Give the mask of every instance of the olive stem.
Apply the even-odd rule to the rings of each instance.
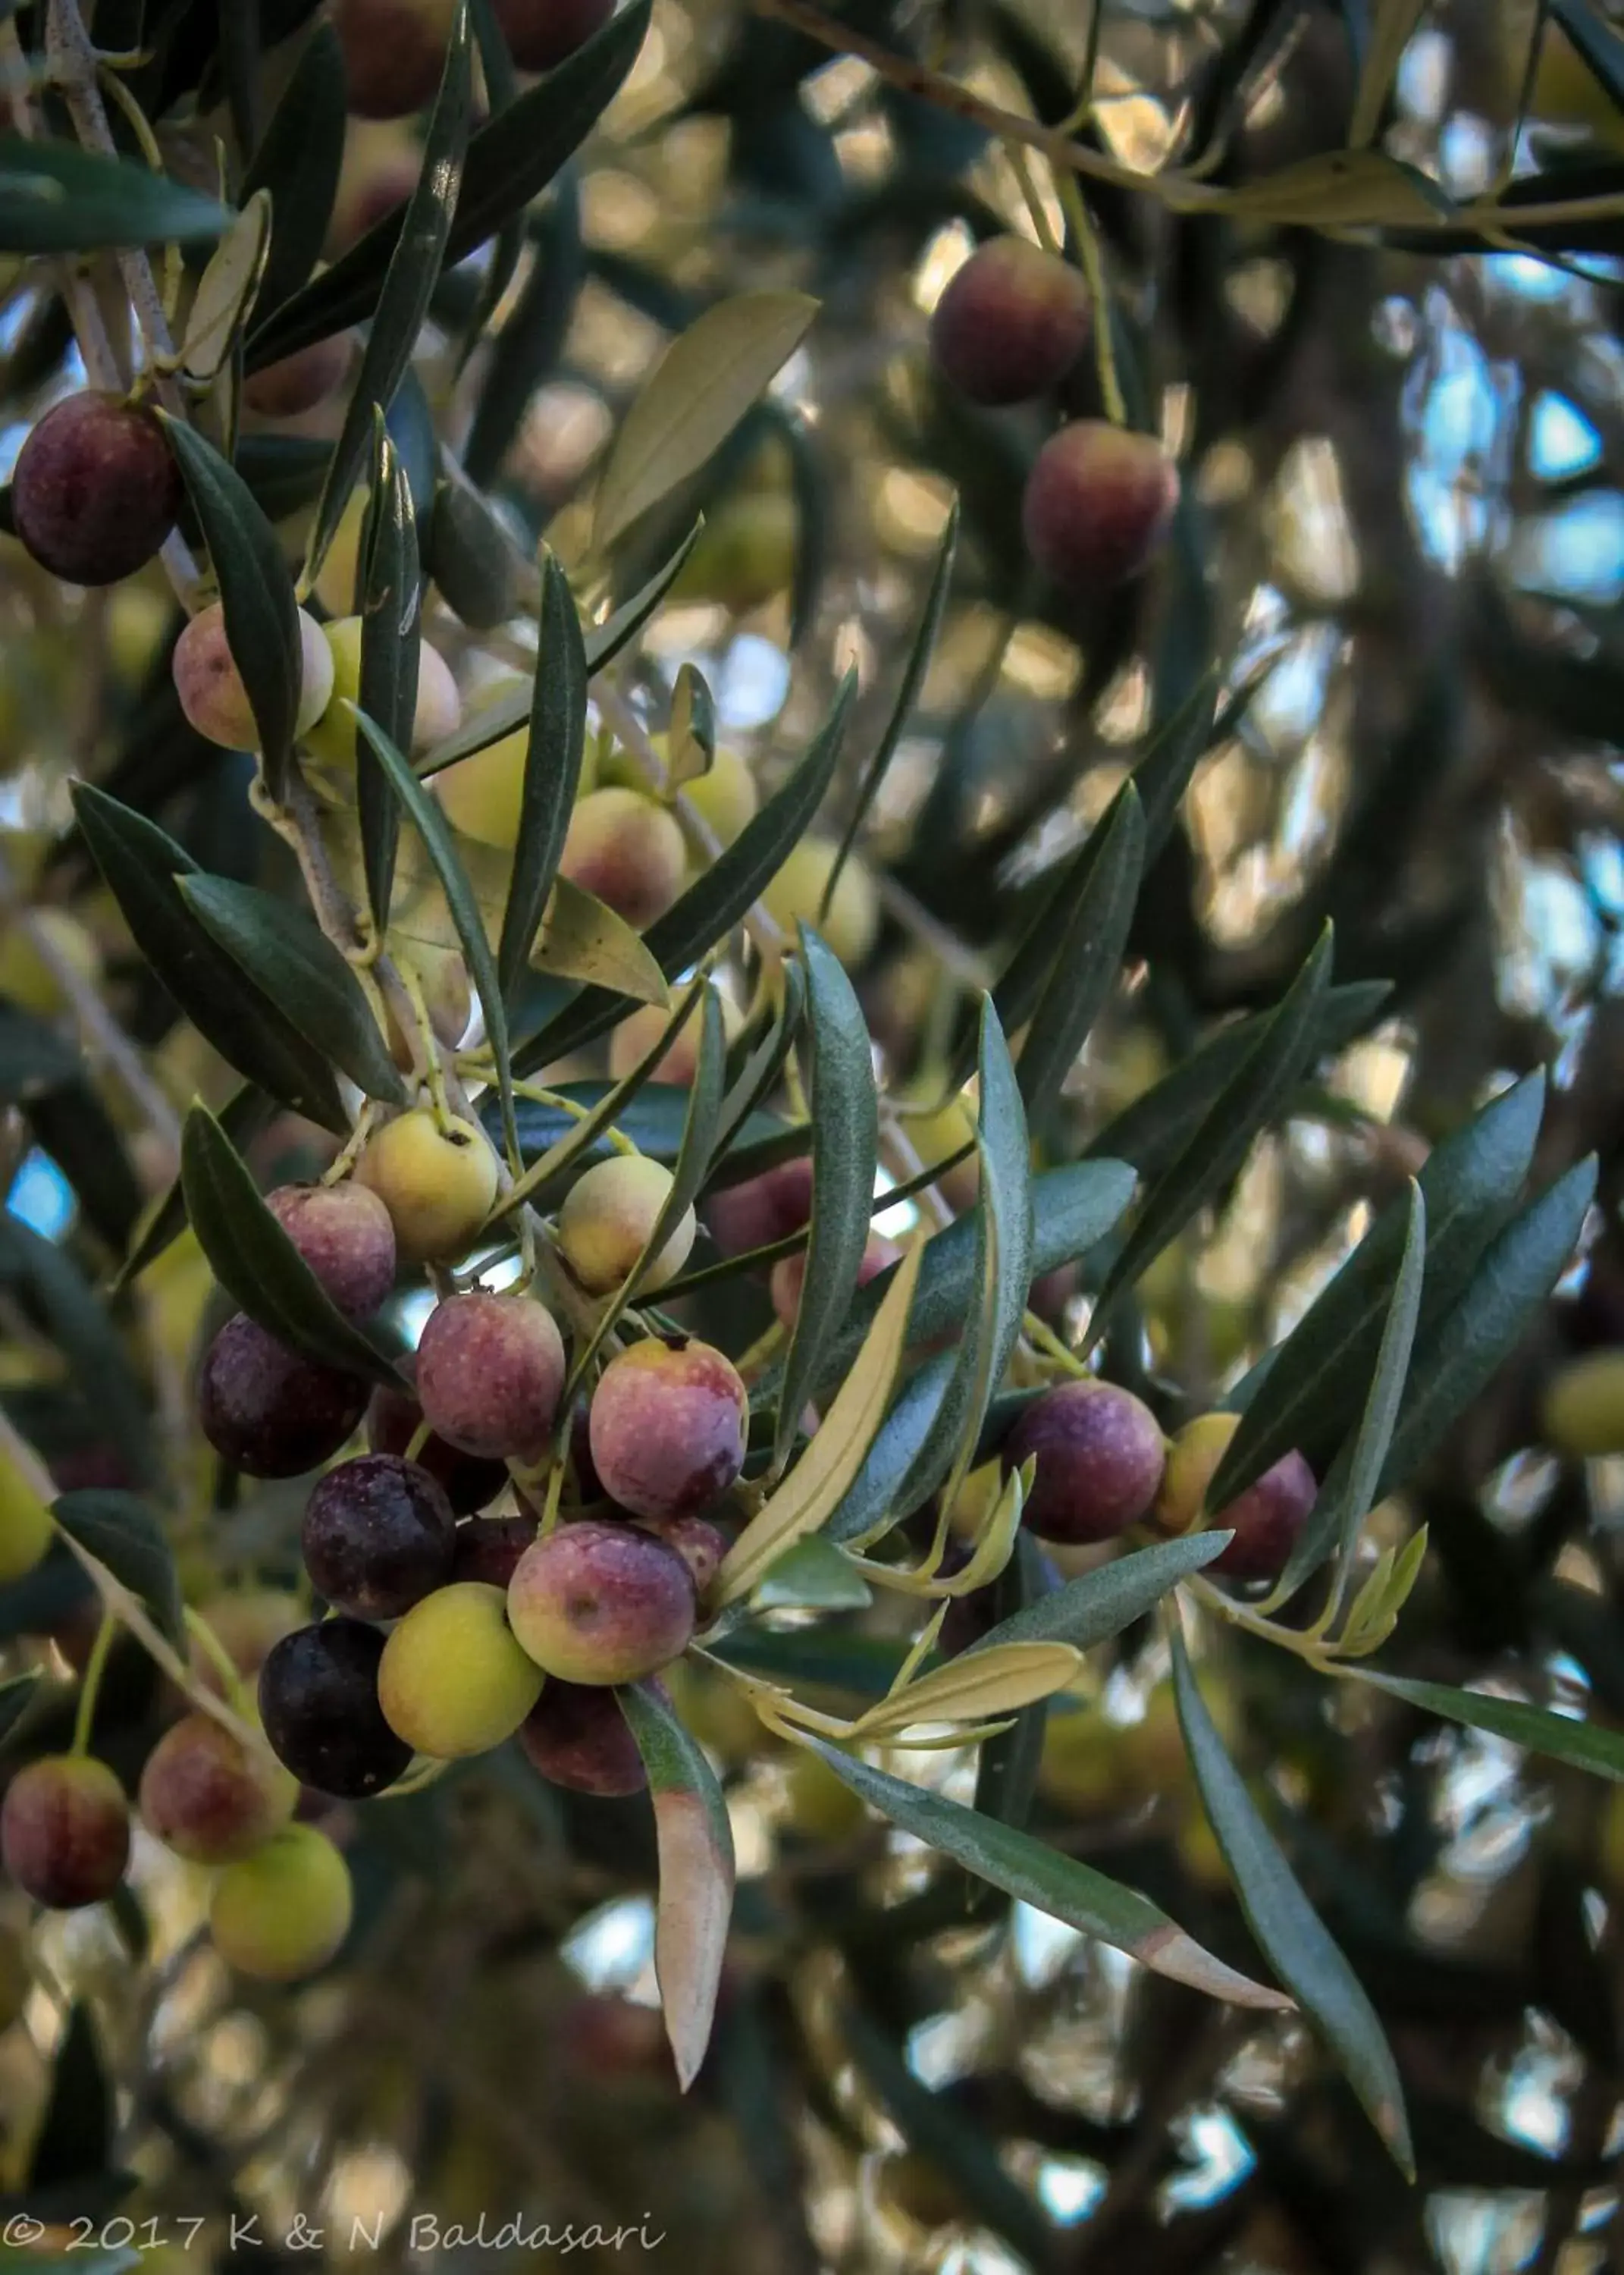
[[[1117,367],[1109,291],[1099,238],[1075,174],[1055,166],[1053,170],[1055,185],[1076,244],[1078,258],[1086,280],[1092,310],[1095,353],[1100,394],[1108,420],[1115,427],[1126,427],[1129,422]]]
[[[81,1681],[70,1753],[81,1757],[88,1752],[95,1708],[107,1661],[118,1625],[110,1610],[104,1607]]]
[[[45,47],[49,76],[62,94],[79,140],[85,146],[110,158],[118,156],[100,90],[95,52],[79,13],[78,0],[49,0],[46,26]],[[178,382],[162,367],[173,355],[173,344],[150,261],[143,249],[119,250],[114,257],[153,363],[155,388],[165,409],[178,420],[186,419],[186,406]]]
[[[195,1639],[220,1677],[224,1695],[236,1712],[246,1717],[248,1713],[245,1689],[239,1671],[210,1625],[201,1614],[191,1606],[185,1606],[184,1613],[185,1622],[189,1634]]]

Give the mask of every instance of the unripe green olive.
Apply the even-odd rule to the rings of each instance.
[[[358,1178],[382,1198],[394,1225],[398,1255],[406,1262],[452,1262],[462,1257],[490,1211],[497,1188],[497,1157],[481,1129],[457,1117],[442,1130],[428,1108],[415,1108],[386,1123],[367,1142],[357,1170]]]
[[[244,1974],[268,1981],[290,1983],[316,1972],[336,1954],[349,1930],[353,1905],[351,1875],[344,1857],[328,1837],[313,1826],[297,1823],[284,1827],[249,1856],[223,1867],[215,1882],[208,1923],[215,1947],[228,1962]]]
[[[379,1700],[386,1719],[397,1735],[419,1752],[443,1760],[486,1752],[514,1734],[535,1704],[541,1685],[540,1670],[518,1644],[508,1622],[506,1600],[501,1589],[474,1582],[456,1582],[436,1591],[409,1611],[389,1635],[379,1669]]]
[[[558,1218],[559,1242],[566,1261],[580,1283],[593,1294],[606,1294],[625,1281],[654,1228],[672,1187],[672,1173],[659,1163],[640,1156],[619,1156],[590,1168],[578,1178],[565,1198]],[[681,1216],[657,1255],[652,1258],[638,1282],[640,1291],[652,1294],[676,1278],[691,1251],[697,1227],[691,1206]]]
[[[1594,1458],[1624,1452],[1624,1349],[1601,1349],[1567,1362],[1554,1372],[1546,1386],[1540,1411],[1544,1438],[1555,1451],[1576,1458]]]

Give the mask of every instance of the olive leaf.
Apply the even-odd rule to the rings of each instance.
[[[782,1554],[798,1539],[818,1530],[846,1494],[880,1425],[899,1363],[923,1251],[915,1246],[895,1272],[857,1357],[804,1452],[729,1551],[718,1576],[715,1601],[719,1606],[748,1594]]]
[[[1259,1946],[1341,2067],[1379,2134],[1407,2177],[1415,2177],[1415,2162],[1398,2071],[1375,2009],[1348,1961],[1309,1902],[1233,1764],[1205,1705],[1176,1622],[1172,1636],[1174,1692],[1188,1756],[1205,1813],[1233,1876],[1240,1903]]]
[[[92,856],[117,903],[139,949],[193,1026],[227,1061],[279,1102],[340,1134],[348,1134],[349,1120],[329,1062],[278,1006],[246,980],[241,965],[218,944],[185,903],[178,880],[202,874],[191,857],[162,830],[93,785],[80,782],[72,788],[74,812]]]
[[[242,183],[244,205],[261,189],[269,192],[272,204],[272,230],[268,258],[261,277],[257,304],[261,325],[306,281],[315,265],[329,228],[343,161],[346,114],[346,96],[342,51],[331,24],[317,24],[303,48]]]
[[[1101,1338],[1115,1299],[1239,1168],[1258,1133],[1285,1098],[1311,1048],[1330,968],[1332,940],[1328,926],[1286,995],[1268,1019],[1254,1048],[1216,1098],[1186,1145],[1148,1193],[1135,1224],[1101,1284],[1089,1326],[1091,1345]]]
[[[75,253],[98,247],[134,247],[162,242],[193,243],[218,238],[232,220],[229,208],[142,163],[81,149],[75,144],[0,133],[0,253],[24,254]]]
[[[1383,1331],[1394,1278],[1410,1238],[1410,1204],[1405,1197],[1390,1205],[1337,1273],[1326,1284],[1292,1332],[1245,1380],[1235,1398],[1244,1410],[1209,1489],[1212,1505],[1223,1507],[1294,1447],[1317,1467],[1327,1459],[1352,1425]],[[1473,1119],[1433,1148],[1419,1175],[1426,1231],[1420,1324],[1433,1325],[1458,1294],[1485,1246],[1509,1214],[1531,1163],[1543,1114],[1546,1079],[1541,1069],[1490,1101]]]
[[[268,893],[219,877],[193,876],[178,879],[181,896],[214,939],[326,1057],[366,1094],[388,1103],[404,1104],[408,1093],[350,964],[305,912]]]
[[[413,735],[419,674],[422,585],[415,518],[409,482],[381,413],[374,405],[374,457],[358,566],[362,624],[358,700],[362,708],[397,745],[409,746]],[[356,737],[357,797],[363,877],[374,929],[381,938],[388,929],[398,845],[399,806],[374,752],[364,738]]]
[[[333,452],[306,550],[305,579],[313,583],[347,506],[372,438],[375,407],[387,412],[414,353],[446,253],[467,144],[472,85],[472,46],[466,0],[458,0],[449,34],[441,80],[428,124],[419,177],[406,206],[375,305],[359,368]]]
[[[1147,1899],[1018,1830],[897,1778],[819,1739],[802,1735],[798,1741],[811,1749],[865,1802],[907,1832],[1016,1900],[1129,1954],[1150,1969],[1217,1999],[1250,2008],[1278,2010],[1291,2007],[1289,1997],[1254,1981],[1212,1956]]]
[[[799,951],[806,976],[811,1035],[810,1092],[812,1111],[812,1194],[811,1231],[799,1305],[785,1364],[774,1447],[774,1462],[781,1469],[793,1440],[804,1396],[855,1292],[868,1239],[877,1164],[878,1104],[867,1022],[843,966],[818,934],[802,926]]]
[[[96,1560],[148,1610],[160,1633],[178,1650],[185,1650],[185,1630],[180,1583],[174,1555],[160,1518],[145,1500],[125,1491],[87,1487],[64,1493],[52,1505],[52,1517],[79,1546]]]
[[[442,263],[449,268],[483,243],[548,186],[610,102],[635,62],[647,28],[653,0],[628,0],[573,55],[488,121],[470,140]],[[248,348],[248,367],[254,370],[370,316],[404,227],[404,215],[398,211],[384,216],[344,253],[291,298],[253,335]]]
[[[761,291],[738,294],[707,309],[668,347],[621,424],[599,483],[593,535],[595,548],[605,552],[648,510],[696,472],[723,442],[799,344],[818,312],[818,302],[800,292]]]
[[[608,989],[636,1002],[666,1009],[672,999],[667,980],[642,936],[615,911],[567,877],[554,876],[541,928],[530,949],[529,965],[536,971]]]
[[[617,1694],[646,1769],[654,1810],[661,1886],[655,1928],[655,1964],[666,2026],[682,2090],[687,2090],[699,2070],[708,2044],[725,1953],[733,1899],[734,1851],[727,1803],[703,1751],[677,1719],[663,1689],[650,1682],[631,1686]]]
[[[527,964],[549,892],[553,889],[578,790],[584,752],[587,695],[587,672],[580,625],[567,579],[553,554],[548,553],[542,564],[537,664],[512,873],[497,956],[498,979],[510,996]]]
[[[197,288],[180,349],[181,366],[190,381],[202,387],[211,384],[228,363],[241,328],[259,291],[268,258],[272,220],[270,193],[261,189],[247,199],[230,229],[212,256]]]
[[[1047,1697],[1079,1677],[1084,1665],[1080,1652],[1069,1645],[1054,1641],[1015,1641],[959,1657],[900,1688],[861,1716],[852,1730],[853,1739],[868,1740],[932,1722],[982,1721]]]
[[[227,642],[249,700],[261,743],[261,758],[268,787],[277,800],[285,797],[303,672],[298,612],[275,529],[236,470],[194,428],[160,412],[209,554],[218,587]]]
[[[390,1385],[399,1379],[390,1362],[337,1308],[261,1196],[251,1173],[215,1117],[199,1103],[190,1109],[182,1131],[182,1183],[192,1227],[216,1278],[243,1311],[275,1337],[327,1365]]]

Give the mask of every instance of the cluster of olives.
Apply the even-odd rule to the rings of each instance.
[[[298,1781],[265,1749],[201,1711],[188,1712],[169,1728],[147,1757],[139,1787],[139,1810],[147,1831],[181,1858],[215,1869],[208,1908],[210,1932],[221,1955],[249,1975],[272,1981],[292,1981],[324,1965],[341,1946],[353,1912],[350,1871],[341,1851],[317,1825],[294,1820],[301,1797]],[[0,1812],[0,1851],[11,1878],[36,1901],[53,1909],[74,1909],[110,1899],[122,1880],[130,1858],[132,1818],[124,1788],[110,1766],[77,1751],[35,1759],[11,1778]]]
[[[1274,1580],[1282,1573],[1314,1503],[1318,1488],[1312,1470],[1299,1451],[1288,1451],[1240,1495],[1215,1511],[1206,1508],[1208,1487],[1239,1425],[1239,1415],[1218,1411],[1197,1417],[1168,1440],[1144,1402],[1118,1385],[1081,1378],[1046,1390],[1022,1411],[1004,1447],[1004,1462],[1009,1470],[1032,1461],[1033,1480],[1023,1521],[1040,1539],[1072,1546],[1107,1543],[1143,1522],[1172,1537],[1202,1527],[1232,1531],[1234,1537],[1209,1568],[1246,1582]]]
[[[545,1530],[528,1495],[555,1443],[567,1372],[564,1338],[550,1311],[531,1293],[473,1289],[445,1295],[422,1326],[410,1390],[367,1386],[287,1349],[240,1314],[220,1329],[202,1362],[199,1400],[206,1435],[232,1465],[258,1476],[294,1476],[340,1454],[366,1410],[370,1450],[328,1467],[311,1491],[301,1525],[305,1569],[330,1615],[279,1637],[259,1671],[259,1707],[268,1744],[291,1777],[321,1795],[357,1800],[392,1786],[415,1755],[442,1762],[484,1751],[515,1735],[545,1774],[584,1791],[614,1795],[637,1789],[644,1775],[613,1688],[657,1674],[686,1649],[728,1545],[711,1513],[741,1474],[748,1404],[742,1378],[721,1352],[692,1338],[643,1338],[616,1351],[567,1432],[570,1490],[559,1523]],[[280,1189],[268,1205],[336,1304],[356,1318],[375,1310],[393,1284],[397,1261],[442,1262],[466,1252],[495,1197],[495,1156],[480,1131],[415,1109],[384,1125],[362,1152],[356,1177],[328,1186]],[[602,1296],[627,1282],[672,1189],[669,1171],[642,1156],[621,1155],[587,1168],[572,1184],[557,1217],[558,1254],[584,1292]],[[696,1233],[690,1210],[644,1268],[638,1291],[653,1292],[681,1270]],[[519,1515],[487,1515],[513,1479]]]
[[[1062,424],[1037,453],[1023,497],[1023,530],[1030,557],[1055,584],[1086,597],[1102,595],[1141,574],[1167,532],[1180,495],[1177,471],[1157,437],[1098,419],[1080,419]],[[1049,394],[1072,369],[1089,340],[1093,322],[1089,287],[1083,273],[1061,258],[1016,236],[1000,236],[981,245],[956,272],[936,304],[930,331],[933,361],[940,374],[970,400],[989,408],[1023,403]]]

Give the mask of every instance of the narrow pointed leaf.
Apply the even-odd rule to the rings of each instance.
[[[513,1161],[518,1155],[517,1127],[513,1116],[512,1072],[504,1004],[480,904],[462,864],[450,826],[437,801],[427,792],[398,748],[363,711],[356,710],[357,725],[375,752],[394,792],[418,832],[438,877],[459,942],[483,1010],[487,1037],[496,1067],[505,1139]]]
[[[664,565],[601,624],[589,628],[585,635],[585,654],[589,675],[594,676],[627,648],[655,613],[682,572],[704,526],[703,521],[698,521]]]
[[[1234,1537],[1227,1531],[1215,1531],[1189,1536],[1134,1552],[1054,1589],[998,1623],[968,1650],[967,1654],[1012,1642],[1059,1641],[1084,1651],[1117,1635],[1152,1609],[1176,1584],[1212,1562]]]
[[[1624,1782],[1624,1734],[1530,1704],[1489,1694],[1350,1667],[1344,1671],[1347,1678],[1376,1688],[1428,1713],[1497,1736],[1533,1753],[1567,1763],[1618,1782]]]
[[[348,1134],[349,1119],[327,1060],[277,1006],[245,980],[240,966],[212,938],[182,898],[177,879],[200,874],[196,862],[157,826],[90,784],[78,783],[72,791],[75,813],[93,857],[119,906],[139,949],[177,1004],[208,1043],[241,1073],[282,1104],[340,1134]]]
[[[1180,804],[1199,760],[1214,738],[1218,692],[1217,672],[1209,670],[1201,678],[1164,725],[1159,728],[1134,768],[1131,780],[1142,808],[1144,826],[1144,862],[1146,866],[1158,857],[1173,828]],[[1232,709],[1225,722],[1230,728],[1237,722]]]
[[[962,1456],[966,1460],[979,1434],[987,1402],[1002,1379],[1019,1335],[1032,1274],[1032,1237],[1027,1122],[1002,1031],[990,998],[982,1000],[977,1145],[980,1170],[980,1204],[972,1215],[976,1232],[975,1279],[949,1385],[897,1497],[900,1507],[918,1508],[942,1485]]]
[[[632,67],[647,28],[653,0],[630,0],[570,57],[488,122],[470,141],[443,262],[449,268],[482,244],[545,189],[608,107]],[[397,211],[379,221],[359,242],[291,299],[250,341],[248,367],[257,369],[370,315],[402,231],[404,216]]]
[[[1211,1485],[1212,1506],[1223,1507],[1294,1447],[1316,1467],[1326,1460],[1351,1425],[1382,1334],[1391,1287],[1409,1237],[1409,1203],[1402,1198],[1390,1205],[1267,1363]],[[1427,1228],[1420,1319],[1423,1328],[1436,1322],[1459,1293],[1488,1242],[1507,1218],[1530,1165],[1542,1117],[1545,1085],[1542,1069],[1497,1097],[1466,1125],[1434,1147],[1418,1178]]]
[[[801,926],[799,952],[806,973],[811,1039],[810,1088],[812,1119],[812,1203],[810,1237],[800,1302],[785,1366],[774,1454],[781,1467],[793,1440],[805,1397],[850,1305],[867,1243],[877,1164],[878,1104],[867,1022],[843,966],[815,932]]]
[[[872,1602],[872,1591],[852,1560],[820,1534],[801,1539],[775,1561],[753,1591],[750,1599],[752,1610],[811,1608],[824,1611],[865,1609]]]
[[[798,1031],[804,1006],[805,983],[802,967],[796,962],[784,966],[784,989],[778,1012],[767,1032],[745,1061],[724,1100],[719,1115],[714,1159],[721,1160],[775,1085]]]
[[[1075,895],[1047,982],[1033,1011],[1019,1059],[1020,1084],[1028,1115],[1036,1126],[1044,1126],[1079,1053],[1115,985],[1139,889],[1144,850],[1144,820],[1133,781],[1127,782],[1096,825],[1071,881]]]
[[[875,799],[919,695],[940,628],[948,595],[960,521],[959,500],[956,493],[949,509],[921,614],[888,721],[862,779],[838,847],[836,858],[823,890],[819,922],[824,922],[840,876]]]
[[[1414,2178],[1415,2164],[1399,2075],[1378,2015],[1345,1957],[1314,1911],[1231,1761],[1205,1707],[1176,1626],[1173,1636],[1173,1678],[1181,1727],[1203,1806],[1232,1875],[1242,1907],[1258,1943],[1344,2072],[1380,2136],[1406,2175]]]
[[[1521,1339],[1572,1257],[1596,1189],[1597,1164],[1593,1155],[1576,1165],[1518,1214],[1490,1246],[1457,1304],[1415,1355],[1401,1410],[1376,1491],[1377,1499],[1404,1481],[1454,1422],[1486,1387]]]
[[[1218,1096],[1182,1153],[1153,1187],[1099,1291],[1091,1326],[1091,1342],[1099,1340],[1116,1295],[1129,1286],[1239,1168],[1256,1138],[1291,1089],[1311,1048],[1330,968],[1331,936],[1327,928],[1266,1025],[1257,1045]]]
[[[870,1546],[917,1506],[906,1484],[933,1432],[957,1366],[956,1352],[937,1352],[910,1375],[825,1528],[823,1536],[834,1543]]]
[[[932,1722],[975,1722],[1002,1715],[1049,1697],[1076,1679],[1084,1667],[1081,1654],[1069,1645],[1050,1641],[1015,1641],[952,1659],[944,1666],[921,1676],[863,1714],[853,1735],[863,1741]]]
[[[704,1753],[676,1717],[665,1693],[654,1683],[638,1683],[617,1693],[647,1771],[655,1816],[661,1885],[655,1931],[655,1964],[668,2035],[683,2091],[694,2082],[708,2045],[732,1910],[735,1859],[727,1803]]]
[[[366,1095],[397,1105],[405,1101],[406,1090],[358,981],[346,960],[307,915],[270,894],[221,877],[198,876],[179,880],[181,896],[214,938],[267,996],[279,1005],[301,1032]]]
[[[504,913],[497,960],[499,981],[510,996],[524,971],[557,870],[577,794],[584,751],[588,678],[579,622],[569,584],[555,556],[548,553],[542,569],[538,659],[511,884]]]
[[[1146,1898],[1010,1826],[1001,1825],[943,1796],[913,1786],[823,1742],[804,1739],[864,1801],[905,1831],[1014,1898],[1130,1955],[1150,1969],[1215,1998],[1249,2007],[1277,2010],[1289,2007],[1291,1999],[1233,1969],[1206,1951]]]
[[[80,149],[75,143],[2,133],[0,137],[0,253],[10,254],[77,253],[100,247],[134,247],[163,242],[193,243],[217,238],[231,222],[230,209],[141,162]]]
[[[1295,1587],[1317,1567],[1326,1549],[1334,1546],[1341,1569],[1346,1570],[1373,1501],[1401,1410],[1420,1309],[1426,1246],[1425,1206],[1419,1185],[1412,1181],[1408,1199],[1405,1243],[1391,1291],[1382,1337],[1356,1432],[1337,1477],[1326,1483],[1281,1576],[1280,1588]],[[1222,1508],[1226,1503],[1209,1495],[1210,1505]]]
[[[491,344],[463,459],[470,481],[484,488],[495,485],[510,447],[519,433],[533,394],[553,374],[563,350],[585,268],[581,235],[580,196],[571,169],[561,176],[548,201],[529,223],[533,266],[517,300]]]
[[[985,1740],[979,1750],[973,1803],[976,1812],[1019,1829],[1027,1824],[1035,1801],[1050,1704],[1043,1697],[1016,1712],[1009,1727]],[[1001,1628],[1023,1611],[1036,1608],[1051,1589],[1046,1559],[1035,1540],[1023,1530],[1017,1532],[1010,1559],[992,1585],[992,1605]]]
[[[594,547],[606,552],[642,515],[702,467],[763,392],[804,336],[818,310],[818,303],[802,292],[747,291],[710,307],[672,343],[642,389],[619,428],[600,481],[593,528]]]
[[[336,1306],[259,1193],[254,1179],[216,1119],[201,1105],[192,1107],[183,1129],[182,1177],[191,1225],[216,1278],[238,1306],[269,1334],[324,1364],[388,1384],[399,1379],[390,1363]]]
[[[1374,20],[1363,61],[1347,138],[1349,149],[1363,148],[1374,141],[1406,48],[1427,9],[1430,0],[1377,0]]]
[[[195,428],[159,412],[182,472],[217,581],[227,640],[247,694],[260,738],[261,763],[273,797],[285,795],[302,676],[301,646],[294,591],[275,530],[241,477]]]
[[[211,385],[229,360],[239,332],[261,286],[269,247],[271,216],[269,193],[261,191],[246,199],[231,228],[215,252],[198,285],[180,350],[181,366],[190,382],[200,386]]]
[[[671,1000],[668,981],[642,937],[616,911],[565,876],[556,874],[553,881],[540,934],[532,944],[528,963],[533,970],[609,989],[634,1001],[667,1009]]]
[[[717,1583],[716,1600],[719,1606],[749,1593],[785,1550],[800,1538],[819,1530],[849,1490],[880,1425],[895,1379],[922,1251],[916,1246],[895,1272],[860,1352],[800,1459],[742,1533],[724,1560]]]
[[[170,1246],[186,1227],[187,1218],[183,1183],[178,1172],[167,1192],[154,1203],[137,1229],[113,1285],[115,1294],[121,1291]],[[272,1111],[272,1101],[253,1085],[243,1085],[223,1106],[217,1117],[223,1130],[238,1149],[256,1135]]]
[[[1089,1157],[1107,1156],[1129,1161],[1147,1179],[1160,1175],[1182,1151],[1227,1084],[1256,1047],[1273,1014],[1259,1013],[1222,1026],[1159,1082],[1121,1113],[1089,1143]],[[1310,1061],[1333,1054],[1369,1029],[1392,991],[1387,982],[1361,982],[1326,989],[1317,1019]]]
[[[601,624],[586,628],[583,635],[585,668],[590,679],[630,646],[657,609],[681,571],[704,524],[697,523],[679,548],[650,581]],[[487,747],[525,724],[532,711],[533,695],[519,687],[497,697],[473,714],[425,756],[416,769],[425,781],[449,766]]]
[[[360,605],[363,617],[359,689],[359,707],[398,747],[408,748],[412,738],[419,672],[422,581],[412,493],[398,454],[374,406],[374,450],[368,505],[363,528],[359,565]],[[370,744],[358,735],[356,742],[357,797],[364,881],[375,933],[381,937],[388,927],[399,832],[399,805]]]
[[[1134,1190],[1133,1172],[1122,1163],[1091,1160],[1046,1172],[1031,1182],[1033,1237],[1031,1269],[1035,1279],[1082,1255],[1111,1231],[1126,1211]],[[976,1296],[977,1211],[970,1211],[925,1243],[918,1289],[908,1325],[908,1344],[918,1345],[958,1334]],[[895,1275],[895,1267],[858,1290],[827,1360],[819,1390],[849,1367]],[[764,1377],[759,1395],[775,1394],[777,1377]]]
[[[332,541],[366,458],[372,435],[375,407],[387,412],[414,353],[442,265],[462,177],[472,100],[472,46],[465,0],[460,0],[449,32],[442,72],[426,138],[421,171],[408,202],[372,317],[359,372],[332,455],[307,550],[306,576],[313,581]]]
[[[263,325],[311,276],[329,229],[342,166],[347,113],[344,64],[336,34],[329,24],[316,25],[305,45],[243,181],[242,202],[263,187],[273,200],[270,249],[257,301],[257,321]]]

